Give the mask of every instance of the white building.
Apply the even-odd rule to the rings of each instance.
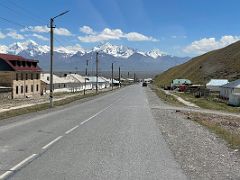
[[[236,93],[234,94],[230,94],[229,99],[229,100],[228,104],[234,106],[240,106],[240,93]]]
[[[231,94],[235,94],[240,93],[240,79],[230,82],[227,84],[220,87],[220,96],[223,98],[229,99],[229,98]]]
[[[85,77],[82,76],[78,74],[68,74],[64,77],[68,80],[74,81],[75,83],[75,91],[81,91],[85,89],[88,90],[92,89],[92,84],[89,80],[87,76],[86,79],[86,88],[85,85]]]
[[[67,79],[63,77],[60,77],[56,75],[53,75],[53,92],[74,92],[74,86],[75,82],[73,80]],[[48,73],[43,73],[40,75],[41,85],[41,90],[42,94],[49,93],[50,85],[50,74]]]
[[[211,91],[216,92],[220,92],[220,87],[227,84],[228,83],[230,82],[226,79],[212,79],[206,84],[206,88],[210,90]]]
[[[110,84],[110,83],[106,81],[106,80],[101,77],[98,77],[98,89],[103,89],[109,87],[108,84]],[[92,88],[95,89],[96,89],[96,76],[89,76],[88,78],[89,80],[92,84]]]

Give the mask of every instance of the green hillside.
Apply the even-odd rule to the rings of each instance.
[[[240,41],[232,44],[224,48],[206,53],[206,54],[196,57],[185,63],[181,65],[172,68],[160,74],[155,77],[155,83],[159,86],[169,85],[172,80],[178,78],[185,78],[190,80],[196,84],[204,84],[211,79],[225,79],[234,80],[240,78]]]

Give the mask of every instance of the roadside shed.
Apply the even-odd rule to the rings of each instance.
[[[234,106],[240,106],[240,93],[233,93],[235,94],[230,94],[228,104]]]
[[[206,88],[213,92],[220,92],[220,87],[227,84],[228,83],[230,82],[226,79],[212,79],[206,84]]]
[[[227,84],[220,87],[220,97],[221,97],[225,99],[229,99],[230,95],[233,94],[240,93],[240,79],[230,82]]]
[[[192,83],[190,80],[186,79],[176,79],[172,80],[171,86],[172,88],[181,86],[182,85],[191,85]]]

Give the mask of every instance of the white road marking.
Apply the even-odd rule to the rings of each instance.
[[[80,125],[82,125],[90,120],[94,118],[109,108],[114,104],[122,99],[124,97],[120,98],[105,108],[101,110],[92,116],[80,123]]]
[[[79,127],[79,125],[76,126],[65,132],[65,134],[69,134],[70,133]]]
[[[35,156],[37,156],[37,154],[32,154],[32,155],[28,157],[16,165],[6,172],[1,175],[0,178],[1,180],[6,178],[11,174],[18,169],[19,169],[25,164],[28,162],[29,162],[33,159],[34,159]]]
[[[49,143],[42,147],[42,149],[46,149],[53,144],[62,138],[64,136],[60,136],[56,138]]]

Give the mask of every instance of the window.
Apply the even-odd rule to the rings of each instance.
[[[36,79],[39,79],[39,74],[36,74]]]
[[[47,76],[47,80],[49,81],[49,76]]]
[[[28,79],[28,74],[26,72],[26,76],[25,77],[27,81]]]
[[[16,73],[16,81],[18,81],[18,73]]]
[[[23,92],[23,86],[21,86],[21,95]]]
[[[37,93],[39,90],[39,85],[37,83],[36,88]]]
[[[33,73],[31,73],[31,80],[33,80]]]
[[[28,93],[28,85],[26,85],[25,88],[25,92]]]
[[[64,89],[66,86],[66,84],[64,84]]]
[[[18,86],[16,86],[16,94],[18,94]]]
[[[23,73],[21,73],[21,80],[23,80]]]
[[[35,91],[34,90],[34,86],[32,84],[31,86],[31,92]]]

